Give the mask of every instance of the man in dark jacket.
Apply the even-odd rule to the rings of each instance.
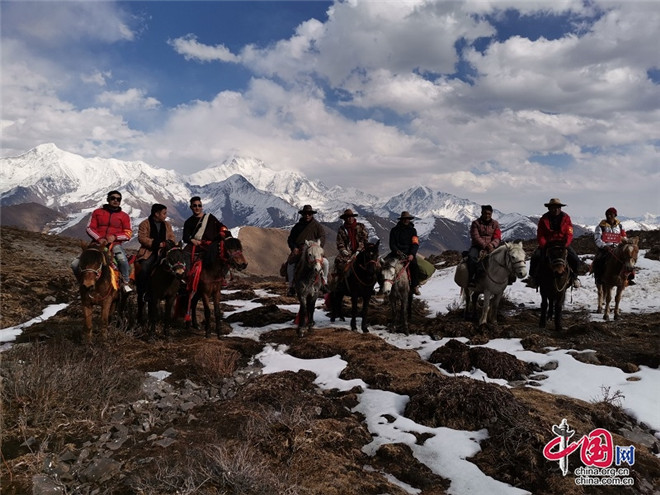
[[[139,224],[138,231],[138,239],[140,246],[135,261],[140,264],[140,270],[137,276],[136,283],[138,290],[138,295],[145,294],[147,282],[151,271],[157,261],[158,255],[158,251],[162,248],[166,247],[167,243],[175,244],[176,240],[171,223],[166,220],[168,211],[166,206],[157,203],[152,205],[150,216]]]
[[[469,286],[474,286],[476,276],[479,270],[479,260],[487,255],[500,245],[502,238],[501,228],[498,222],[492,218],[493,208],[489,205],[482,205],[481,210],[481,216],[472,222],[470,228],[471,247],[468,252],[468,260]]]
[[[196,257],[207,250],[208,247],[211,243],[219,238],[228,238],[233,236],[228,228],[212,214],[203,212],[203,207],[202,202],[199,196],[195,196],[190,199],[190,208],[193,214],[184,222],[183,231],[183,240],[186,244],[184,251],[191,253],[194,251]]]
[[[304,205],[303,209],[299,211],[300,219],[293,227],[287,240],[288,245],[291,251],[287,261],[287,270],[288,286],[287,295],[291,296],[295,295],[294,282],[295,267],[301,256],[305,241],[314,241],[319,240],[322,248],[325,243],[325,232],[322,225],[312,216],[317,213],[310,205]],[[323,291],[327,290],[326,286],[327,282],[329,265],[328,261],[324,256],[323,263]]]
[[[400,216],[396,225],[390,232],[389,241],[389,246],[391,251],[388,257],[395,257],[401,259],[405,259],[409,264],[409,269],[411,281],[411,286],[415,295],[420,295],[418,267],[416,256],[419,246],[419,240],[416,230],[412,221],[415,217],[411,215],[408,211],[403,211]]]

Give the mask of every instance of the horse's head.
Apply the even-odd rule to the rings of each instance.
[[[527,270],[525,260],[525,253],[522,242],[516,242],[514,243],[505,243],[510,264],[513,271],[518,279],[524,279],[527,275]]]
[[[238,238],[231,237],[224,240],[224,251],[225,249],[227,259],[231,267],[236,269],[240,271],[244,270],[248,264],[243,254],[242,248],[242,244]]]
[[[552,271],[558,275],[562,275],[568,269],[567,260],[568,251],[566,247],[563,243],[552,243],[547,245],[546,250],[546,259],[550,266]]]
[[[384,295],[387,296],[391,293],[393,285],[396,279],[397,275],[398,269],[401,265],[400,261],[395,258],[386,257],[380,260],[381,269],[382,285],[382,290]]]
[[[305,263],[307,267],[312,268],[317,273],[322,273],[324,251],[319,240],[311,241],[306,239],[305,244],[305,248],[303,254],[303,258]]]
[[[166,268],[178,278],[182,279],[186,273],[187,267],[188,255],[183,250],[180,245],[174,245],[174,247],[169,248],[161,262]]]
[[[367,272],[372,273],[380,268],[379,253],[379,247],[380,239],[374,243],[370,242],[365,245],[364,249],[356,258],[357,263],[363,267]]]
[[[97,282],[101,277],[104,266],[108,265],[108,259],[104,248],[95,243],[91,243],[88,247],[83,250],[79,260],[79,269],[78,278],[81,286],[90,289],[94,288]]]
[[[639,254],[638,237],[634,237],[632,238],[624,238],[622,243],[617,247],[619,259],[624,263],[624,270],[631,272],[633,271]]]

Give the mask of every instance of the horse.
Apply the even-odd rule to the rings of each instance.
[[[539,323],[539,328],[545,328],[547,319],[554,318],[555,330],[562,331],[561,317],[566,291],[571,283],[571,271],[567,261],[567,255],[568,251],[565,245],[561,243],[549,243],[546,248],[546,254],[539,266],[537,280],[542,299],[541,306],[541,313]]]
[[[467,262],[458,265],[455,273],[454,280],[462,289],[465,301],[465,311],[464,316],[467,320],[476,307],[476,303],[479,295],[484,294],[483,307],[478,326],[483,327],[488,324],[497,325],[497,314],[501,298],[507,286],[514,281],[526,277],[527,273],[525,261],[525,254],[522,242],[512,243],[505,242],[489,254],[483,261],[483,272],[477,277],[474,289],[468,287],[468,279]]]
[[[92,317],[93,307],[97,305],[101,306],[101,317],[100,336],[102,341],[106,339],[110,314],[118,297],[118,281],[119,273],[111,268],[111,256],[107,249],[94,242],[83,248],[82,254],[79,259],[77,276],[84,319],[85,337],[86,343],[90,345],[92,338]]]
[[[205,337],[210,337],[210,302],[213,301],[216,334],[219,338],[222,334],[222,310],[220,304],[221,289],[231,269],[242,271],[248,266],[242,251],[242,245],[239,239],[231,237],[224,239],[220,239],[211,243],[201,262],[201,268],[196,289],[193,285],[189,298],[189,308],[186,317],[187,323],[192,313],[192,327],[198,328],[196,309],[197,302],[202,298],[205,318]]]
[[[387,257],[381,260],[381,272],[382,288],[384,296],[389,298],[391,313],[391,328],[396,329],[401,327],[407,336],[409,333],[409,322],[412,312],[412,303],[413,293],[410,286],[410,278],[408,272],[409,261],[393,257]]]
[[[343,314],[342,302],[344,295],[349,295],[351,299],[351,330],[357,330],[356,320],[358,299],[362,299],[361,324],[361,329],[364,333],[368,333],[368,325],[367,316],[369,304],[377,278],[380,266],[379,259],[379,247],[380,239],[375,243],[367,243],[363,251],[359,252],[347,265],[344,276],[335,287],[330,296],[331,306],[331,323],[338,317],[343,321]]]
[[[162,316],[163,324],[163,332],[164,336],[169,336],[169,327],[172,322],[172,310],[178,294],[181,281],[186,277],[188,255],[183,251],[181,241],[178,245],[170,244],[163,249],[164,254],[149,275],[147,282],[148,311],[150,328],[149,335],[154,337],[156,324],[159,314],[159,302],[165,300],[165,309]],[[138,315],[142,315],[142,301],[138,301]]]
[[[323,283],[322,275],[323,273],[323,260],[324,252],[320,240],[311,241],[306,239],[301,256],[296,265],[294,279],[294,284],[297,296],[300,306],[296,319],[298,324],[297,330],[299,338],[303,336],[305,325],[309,331],[314,325],[314,314],[316,301],[321,291]]]
[[[612,296],[612,288],[617,287],[615,299],[615,303],[613,311],[615,321],[620,315],[620,311],[619,306],[623,290],[628,284],[628,277],[634,270],[639,251],[638,242],[638,238],[624,239],[615,249],[613,249],[605,261],[602,274],[599,278],[599,284],[597,284],[598,294],[598,302],[597,313],[603,312],[603,318],[606,322],[610,320],[610,304]]]

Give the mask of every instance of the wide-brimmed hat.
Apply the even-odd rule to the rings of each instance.
[[[318,213],[316,211],[312,209],[311,205],[304,205],[303,207],[299,212],[300,215],[308,214],[314,214]]]
[[[346,209],[343,214],[339,217],[340,219],[344,220],[350,217],[356,217],[359,215],[355,213],[350,209]]]
[[[401,215],[398,220],[409,219],[414,219],[415,217],[411,215],[408,211],[403,211],[401,214]]]
[[[564,204],[557,198],[551,198],[549,202],[544,204],[544,206],[548,208],[552,206],[556,206],[563,207],[567,205],[565,204]]]
[[[490,205],[481,205],[481,210],[484,211],[488,211],[492,213],[493,211],[493,207]]]

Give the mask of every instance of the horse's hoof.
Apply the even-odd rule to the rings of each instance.
[[[363,333],[369,333],[369,331],[367,327],[363,327],[362,330]]]
[[[330,320],[331,323],[335,323],[335,317],[331,317]]]

